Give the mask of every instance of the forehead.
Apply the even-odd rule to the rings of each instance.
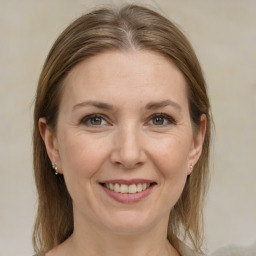
[[[145,50],[141,51],[130,50],[128,51],[108,51],[89,58],[76,65],[70,72],[64,81],[64,92],[62,102],[66,103],[70,100],[77,103],[86,99],[95,100],[103,99],[117,101],[117,99],[133,102],[133,100],[138,100],[142,102],[147,100],[161,100],[161,98],[172,97],[179,101],[187,98],[186,93],[186,82],[183,75],[177,67],[167,58],[157,53]]]

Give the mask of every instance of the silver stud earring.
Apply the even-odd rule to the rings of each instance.
[[[52,167],[54,169],[55,173],[55,175],[58,175],[57,169],[58,171],[57,164],[53,164]]]

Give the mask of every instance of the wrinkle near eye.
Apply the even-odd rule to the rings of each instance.
[[[176,125],[176,121],[173,117],[168,114],[162,113],[157,113],[152,115],[151,115],[150,119],[148,123],[149,125],[159,127],[164,127],[172,125]]]
[[[85,116],[81,121],[80,123],[83,125],[94,128],[94,127],[96,128],[100,128],[100,127],[108,125],[108,123],[105,119],[101,114],[92,114]]]

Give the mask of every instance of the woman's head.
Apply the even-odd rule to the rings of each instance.
[[[48,128],[53,136],[58,134],[58,125],[63,103],[63,97],[67,96],[68,81],[76,69],[87,61],[91,62],[94,57],[106,55],[113,52],[112,56],[125,54],[127,56],[138,56],[148,52],[148,56],[159,58],[167,65],[167,61],[182,74],[185,86],[184,91],[188,105],[188,110],[194,137],[202,130],[202,119],[207,120],[204,143],[201,156],[195,165],[193,171],[187,179],[184,189],[180,198],[171,211],[169,223],[168,239],[176,246],[176,237],[182,234],[181,229],[185,231],[194,244],[196,248],[200,248],[200,222],[202,205],[207,182],[210,129],[209,105],[204,81],[199,63],[188,41],[174,24],[151,10],[142,7],[130,5],[118,10],[103,9],[84,15],[71,24],[60,36],[53,46],[44,65],[39,81],[35,106],[34,119],[34,164],[36,180],[39,196],[39,205],[38,216],[35,228],[35,241],[40,246],[39,250],[48,250],[66,239],[73,231],[73,224],[72,201],[67,190],[63,176],[56,176],[51,173],[53,159],[49,158],[38,128],[38,120],[43,117]]]

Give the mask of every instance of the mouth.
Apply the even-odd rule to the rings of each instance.
[[[152,193],[153,187],[158,184],[157,183],[153,181],[149,180],[138,179],[135,179],[131,180],[110,180],[102,182],[99,183],[108,196],[117,201],[121,203],[127,204],[128,203],[134,203],[138,202],[147,197]]]
[[[101,182],[99,183],[108,196],[113,199],[119,202],[124,204],[131,203],[135,203],[140,201],[145,198],[146,198],[150,195],[152,191],[154,186],[158,184],[157,183],[149,180],[145,180],[138,179],[134,180],[113,180]]]
[[[114,180],[110,181],[100,182],[99,184],[105,188],[116,193],[125,194],[134,194],[142,192],[155,185],[156,185],[156,182],[154,182],[147,180],[129,180],[131,181],[123,180]]]
[[[129,184],[110,183],[101,183],[101,185],[108,189],[117,193],[126,194],[133,194],[138,193],[144,191],[149,188],[149,187],[154,185],[154,183],[145,183],[133,184],[127,185]]]

